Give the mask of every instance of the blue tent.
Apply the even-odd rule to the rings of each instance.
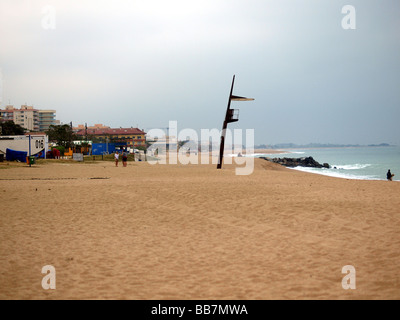
[[[108,153],[109,154],[114,153],[116,149],[116,145],[113,143],[107,143],[109,144],[103,143],[93,143],[92,146],[92,155],[100,155]]]
[[[22,151],[18,151],[6,148],[6,160],[9,161],[15,161],[26,162],[27,154],[27,152]]]

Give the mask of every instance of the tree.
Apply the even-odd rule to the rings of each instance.
[[[0,124],[0,132],[2,136],[15,135],[22,135],[25,133],[25,129],[21,126],[17,124],[16,124],[12,121],[1,121]]]
[[[66,124],[64,125],[51,125],[46,133],[49,137],[49,141],[55,142],[60,146],[64,146],[62,147],[68,148],[72,147],[73,143],[73,141],[77,139],[70,126]]]

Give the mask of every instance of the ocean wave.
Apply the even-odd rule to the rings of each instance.
[[[284,152],[281,152],[283,153],[262,153],[246,154],[242,154],[242,157],[253,157],[257,158],[264,157],[274,157],[278,155],[283,155],[288,153]],[[230,154],[226,156],[235,157],[239,156],[236,154]]]
[[[333,169],[322,169],[316,168],[298,167],[294,167],[296,168],[292,168],[292,169],[305,172],[323,175],[332,177],[348,179],[361,180],[383,180],[376,177],[377,176],[367,175],[357,175],[346,173],[345,172]]]
[[[371,164],[352,164],[348,165],[332,165],[332,168],[335,168],[339,170],[354,170],[363,169],[367,168],[371,166]]]

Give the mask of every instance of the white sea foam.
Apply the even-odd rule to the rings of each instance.
[[[292,168],[292,169],[305,172],[317,174],[324,175],[332,177],[348,179],[367,180],[383,180],[376,177],[371,175],[355,175],[344,172],[339,170],[331,169],[308,168],[306,168],[308,167],[294,167],[296,168]]]
[[[348,179],[375,180],[385,181],[388,168],[395,174],[393,181],[399,182],[400,178],[400,164],[398,160],[400,153],[400,147],[383,147],[378,149],[371,147],[362,147],[358,148],[333,148],[309,149],[307,150],[297,149],[292,152],[305,152],[306,154],[297,156],[288,154],[288,157],[302,157],[311,156],[320,163],[330,163],[331,169],[307,168],[296,168],[298,170],[335,177]],[[293,150],[287,150],[289,153]]]
[[[285,152],[281,152],[283,153],[275,153],[271,154],[267,153],[263,153],[245,154],[240,155],[243,157],[257,157],[255,158],[264,157],[273,157],[279,155],[288,154]],[[238,157],[238,154],[227,154],[227,156],[232,157]]]
[[[354,170],[363,169],[367,168],[371,166],[371,164],[352,164],[348,165],[332,165],[332,168],[335,168],[341,170]]]

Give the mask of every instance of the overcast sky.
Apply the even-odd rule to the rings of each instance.
[[[59,120],[76,125],[101,123],[114,127],[165,128],[170,120],[178,120],[178,129],[221,128],[233,75],[237,75],[233,94],[256,98],[254,102],[234,102],[231,107],[240,109],[240,120],[229,128],[255,129],[255,142],[269,144],[289,142],[304,144],[313,142],[322,143],[364,144],[387,142],[400,145],[400,1],[396,0],[269,0],[136,0],[57,0],[0,0],[0,73],[2,77],[1,108],[10,103],[17,107],[26,103],[40,109],[55,109]],[[346,4],[355,8],[355,23],[349,11],[341,13]],[[356,29],[344,29],[343,24],[354,27],[353,21]]]

